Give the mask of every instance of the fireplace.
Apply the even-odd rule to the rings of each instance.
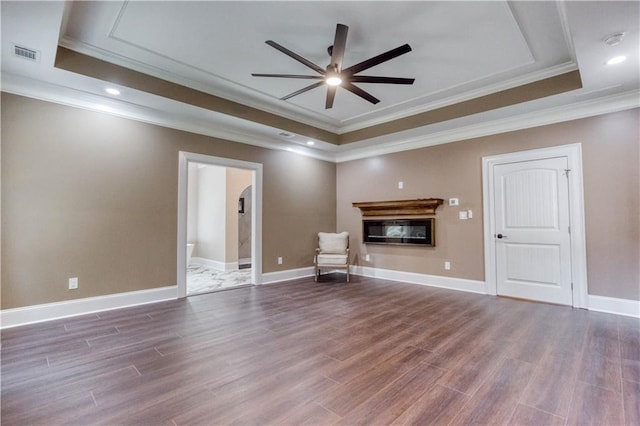
[[[379,220],[363,220],[363,241],[367,244],[411,245],[432,247],[435,246],[435,218],[423,218],[419,219],[401,219]]]

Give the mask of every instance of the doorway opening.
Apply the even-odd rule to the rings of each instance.
[[[251,269],[251,222],[252,206],[251,202],[252,194],[252,186],[248,185],[242,192],[238,200],[238,263],[239,269]]]
[[[262,169],[261,164],[185,152],[180,152],[179,170],[178,254],[177,269],[178,297],[246,285],[252,285],[261,283],[261,203]],[[240,261],[240,229],[247,233],[243,237],[243,257]],[[240,270],[240,263],[250,266]]]
[[[581,144],[568,145],[493,156],[483,158],[483,186],[485,269],[486,293],[496,295],[502,295],[568,305],[583,308],[587,308],[587,280],[581,150]]]

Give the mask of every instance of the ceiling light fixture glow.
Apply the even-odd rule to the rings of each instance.
[[[121,93],[118,89],[109,87],[105,89],[105,92],[111,95],[119,95]]]
[[[342,82],[341,78],[336,75],[332,75],[332,76],[327,77],[325,81],[328,85],[333,86],[339,86]]]
[[[628,58],[625,56],[617,56],[612,58],[607,61],[607,65],[612,65],[619,64],[625,61]]]
[[[315,144],[315,142],[311,140],[310,140],[305,143],[310,146],[311,146]]]

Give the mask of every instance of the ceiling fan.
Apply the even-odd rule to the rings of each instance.
[[[328,47],[328,52],[331,57],[331,62],[325,69],[271,40],[266,40],[267,44],[317,72],[320,75],[271,74],[251,73],[255,77],[265,77],[310,79],[319,81],[281,98],[281,100],[285,100],[326,84],[327,90],[325,109],[332,108],[337,88],[339,86],[376,105],[380,100],[352,83],[358,83],[413,84],[415,79],[411,78],[390,77],[355,75],[360,72],[407,53],[412,50],[408,43],[346,68],[342,68],[348,30],[348,26],[341,24],[337,24],[335,36],[333,45]]]

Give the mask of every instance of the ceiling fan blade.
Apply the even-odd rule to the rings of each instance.
[[[321,74],[325,74],[325,69],[322,68],[301,56],[291,51],[277,43],[271,40],[267,40],[265,43],[287,55],[310,68]]]
[[[348,30],[348,26],[341,24],[337,24],[335,36],[331,54],[331,64],[336,66],[336,71],[340,72],[342,68],[342,64],[345,51]]]
[[[279,99],[283,100],[286,100],[293,97],[313,89],[321,86],[325,84],[325,81],[321,81],[305,87],[297,91],[285,96]]]
[[[367,92],[363,90],[349,82],[343,82],[342,87],[347,90],[351,91],[353,93],[374,104],[378,104],[379,100]]]
[[[354,74],[370,68],[409,52],[412,50],[408,43],[394,49],[388,51],[352,66],[343,71],[347,73]]]
[[[286,78],[307,79],[322,79],[325,77],[320,75],[318,76],[300,75],[284,74],[270,74],[252,73],[251,75],[255,77],[269,77]]]
[[[385,77],[354,75],[349,78],[349,81],[353,82],[368,83],[373,83],[396,84],[405,84],[409,85],[414,83],[415,79],[413,78],[386,77]]]
[[[334,101],[337,88],[337,86],[329,86],[328,84],[327,89],[327,93],[326,100],[325,109],[331,109]]]

